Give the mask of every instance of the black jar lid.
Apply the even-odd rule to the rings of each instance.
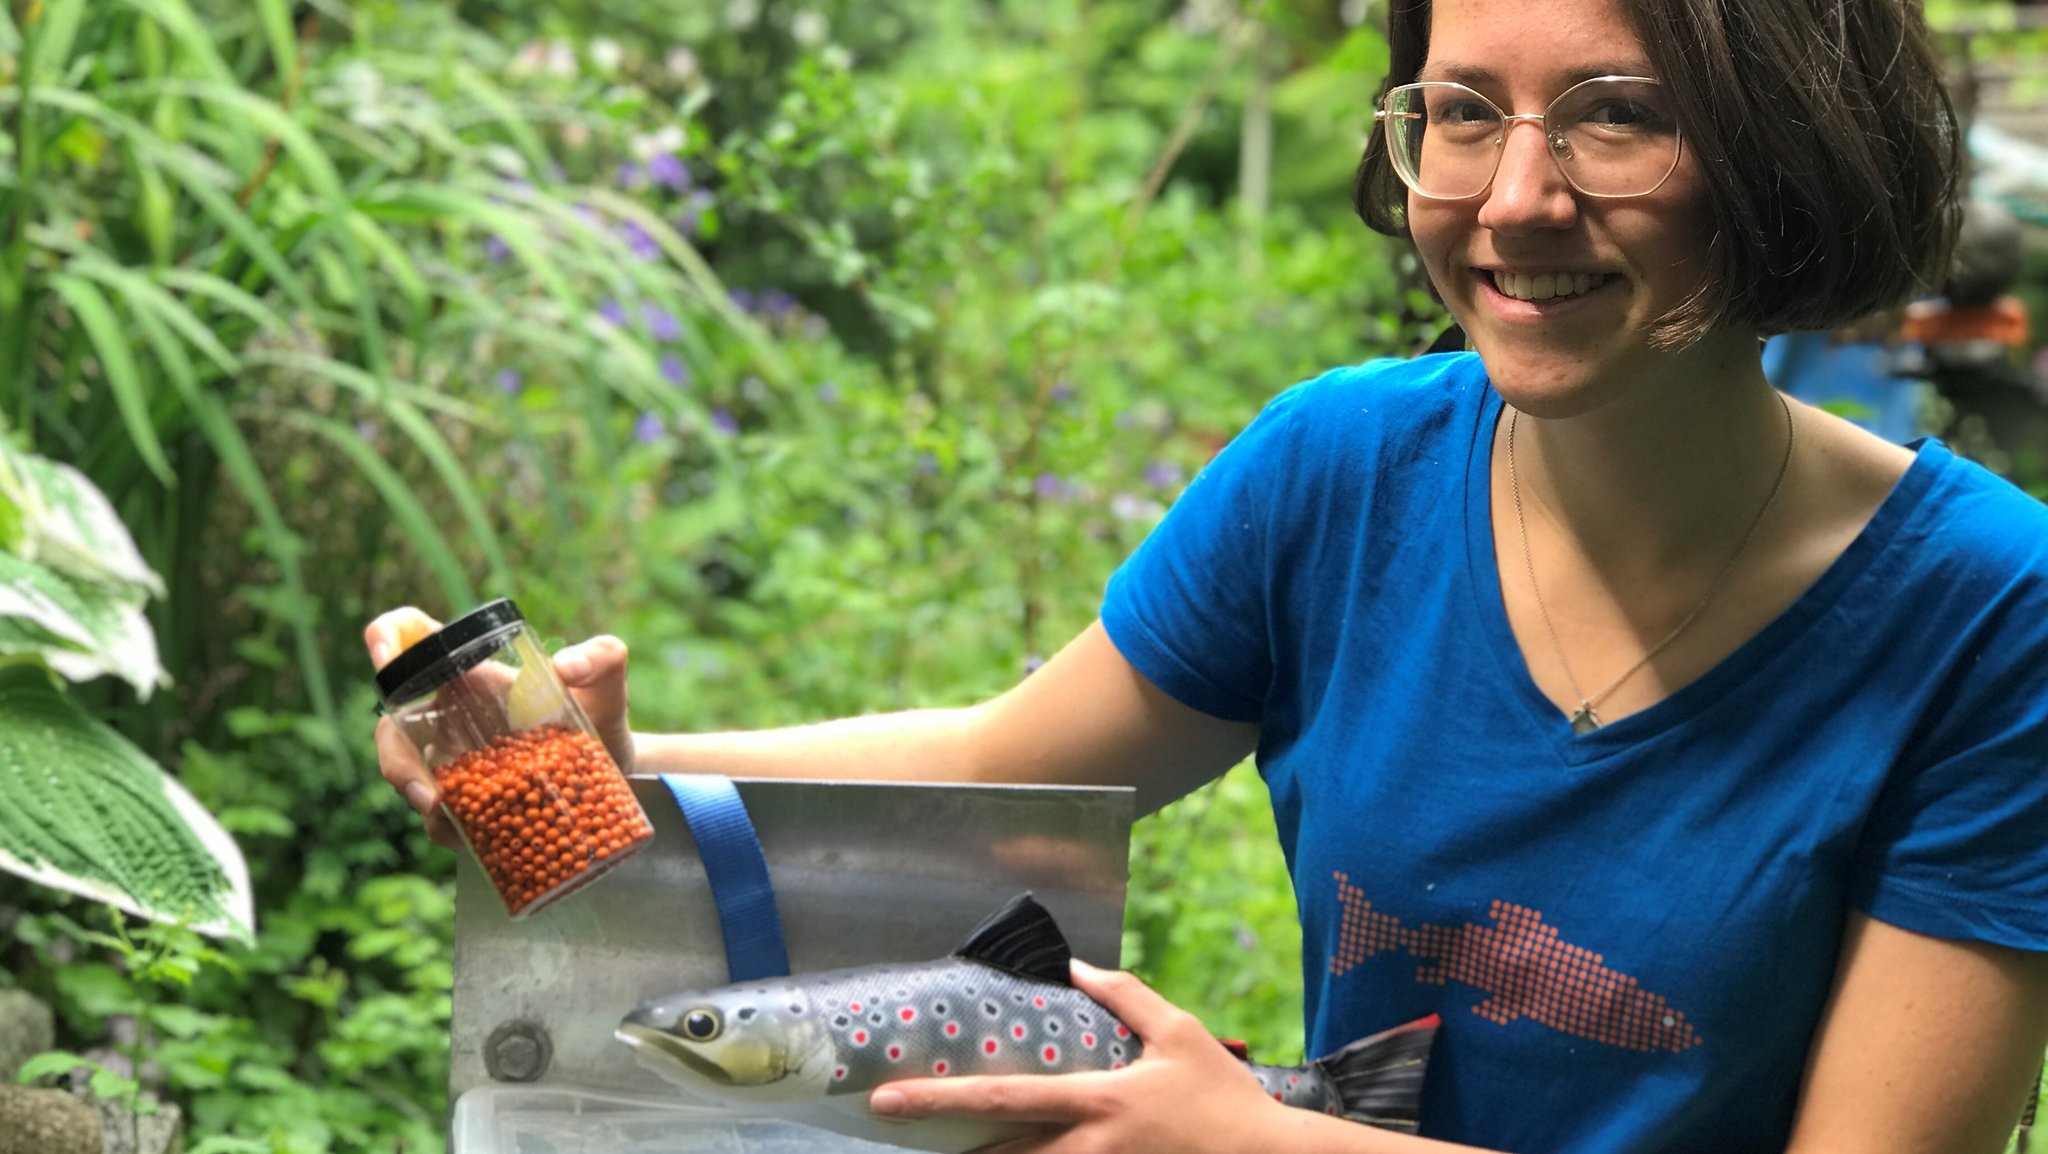
[[[376,673],[376,682],[386,704],[414,698],[433,689],[482,662],[494,651],[494,647],[473,644],[525,621],[514,601],[505,597],[483,605],[444,625],[441,629],[413,644]]]

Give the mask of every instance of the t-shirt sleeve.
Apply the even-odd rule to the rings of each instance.
[[[2036,596],[2015,604],[1988,606],[1977,638],[1960,657],[1940,714],[1889,778],[1863,831],[1852,881],[1851,900],[1874,919],[1939,938],[1982,942],[2035,951],[2048,950],[2048,636],[2048,598]]]
[[[1281,394],[1195,477],[1161,522],[1110,579],[1101,614],[1106,631],[1124,658],[1151,682],[1183,704],[1226,720],[1259,722],[1273,672],[1269,565],[1275,490],[1282,486],[1303,386]]]

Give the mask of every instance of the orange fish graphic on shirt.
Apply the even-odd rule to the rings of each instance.
[[[1525,1017],[1569,1035],[1642,1052],[1682,1052],[1702,1043],[1683,1012],[1673,1008],[1663,996],[1642,988],[1634,978],[1605,967],[1603,956],[1563,940],[1540,912],[1506,902],[1492,903],[1490,925],[1404,927],[1398,918],[1378,912],[1343,872],[1335,873],[1341,917],[1338,947],[1329,964],[1329,974],[1339,978],[1373,955],[1397,950],[1431,963],[1417,968],[1416,981],[1437,986],[1456,981],[1489,994],[1472,1012],[1502,1026]]]

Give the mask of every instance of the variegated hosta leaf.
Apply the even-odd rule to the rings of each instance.
[[[253,938],[253,899],[246,864],[236,844],[192,796],[126,739],[81,711],[34,665],[0,669],[0,868],[37,883],[105,902],[149,919],[186,922],[201,933]]]
[[[168,678],[160,663],[153,632],[143,612],[140,594],[118,594],[109,586],[81,585],[44,566],[0,551],[0,629],[0,655],[29,653],[41,657],[69,680],[84,681],[108,673],[129,682],[144,699]]]
[[[129,532],[103,493],[77,469],[38,456],[20,457],[21,468],[39,494],[41,508],[29,507],[24,526],[28,546],[22,552],[30,559],[90,584],[117,586],[135,595],[165,596],[163,580],[144,562]]]
[[[10,447],[4,435],[0,435],[0,551],[19,552],[25,544],[25,523],[38,499],[21,464],[22,456]]]

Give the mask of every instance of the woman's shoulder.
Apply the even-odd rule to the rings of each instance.
[[[1459,413],[1474,417],[1488,396],[1488,380],[1477,355],[1468,353],[1443,353],[1407,359],[1381,358],[1330,370],[1285,390],[1269,404],[1264,418],[1283,421],[1303,433],[1354,442],[1362,433],[1408,437],[1431,427],[1452,428]]]

